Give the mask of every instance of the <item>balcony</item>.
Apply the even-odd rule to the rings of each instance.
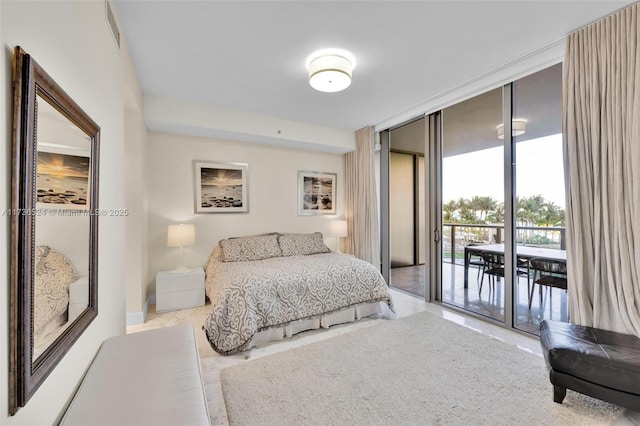
[[[442,240],[443,263],[464,264],[464,247],[469,245],[492,244],[504,243],[504,225],[479,224],[444,224]],[[517,245],[565,250],[565,227],[516,226],[516,233]]]
[[[504,243],[504,225],[468,224],[448,224],[443,225],[442,248],[443,263],[442,268],[442,301],[446,304],[453,305],[499,321],[504,321],[504,280],[497,280],[493,289],[487,283],[487,277],[480,292],[480,267],[474,264],[469,267],[467,289],[464,284],[464,250],[466,246],[496,244]],[[540,322],[546,318],[564,321],[568,321],[568,312],[567,295],[564,290],[543,288],[542,300],[539,296],[539,290],[536,286],[532,303],[529,309],[530,283],[526,276],[519,276],[515,288],[514,323],[517,328],[537,335]],[[565,250],[565,227],[517,226],[516,231],[517,245],[547,249]],[[424,297],[425,269],[423,265],[391,269],[391,285],[417,295]]]

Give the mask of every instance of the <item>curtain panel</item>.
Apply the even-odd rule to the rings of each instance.
[[[640,4],[636,4],[569,35],[566,46],[563,82],[563,129],[566,183],[567,187],[567,234],[568,288],[570,304],[570,318],[573,323],[640,335],[640,25]]]
[[[376,267],[380,267],[380,249],[378,215],[378,208],[374,162],[374,128],[370,126],[356,131],[356,150],[344,155],[345,175],[345,217],[347,221],[348,235],[346,239],[347,251],[356,257],[371,263]]]

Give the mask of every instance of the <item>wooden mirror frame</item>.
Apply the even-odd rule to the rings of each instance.
[[[13,76],[14,104],[12,163],[12,208],[11,212],[9,338],[9,415],[15,414],[31,397],[98,314],[98,252],[98,197],[99,127],[26,52],[18,46],[14,49]],[[88,137],[91,148],[88,203],[89,225],[88,258],[89,262],[88,275],[89,285],[88,306],[47,348],[37,359],[33,360],[34,322],[33,302],[35,269],[35,219],[39,213],[36,208],[37,124],[36,95],[41,97]]]

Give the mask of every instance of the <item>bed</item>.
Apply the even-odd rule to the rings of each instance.
[[[88,305],[88,280],[86,276],[79,275],[71,261],[60,251],[45,245],[38,245],[35,250],[34,305],[33,327],[34,331],[34,356],[39,355],[62,331],[66,325],[74,321]]]
[[[348,255],[331,252],[323,242],[322,233],[309,234],[270,234],[221,240],[213,250],[206,265],[206,293],[211,303],[211,309],[202,327],[213,349],[224,356],[246,350],[262,342],[281,339],[306,330],[352,321],[381,312],[383,303],[393,313],[393,304],[385,281],[377,269],[369,263]]]

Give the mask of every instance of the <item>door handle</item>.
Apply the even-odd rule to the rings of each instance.
[[[434,230],[434,242],[439,242],[440,238],[439,232],[438,230]]]

